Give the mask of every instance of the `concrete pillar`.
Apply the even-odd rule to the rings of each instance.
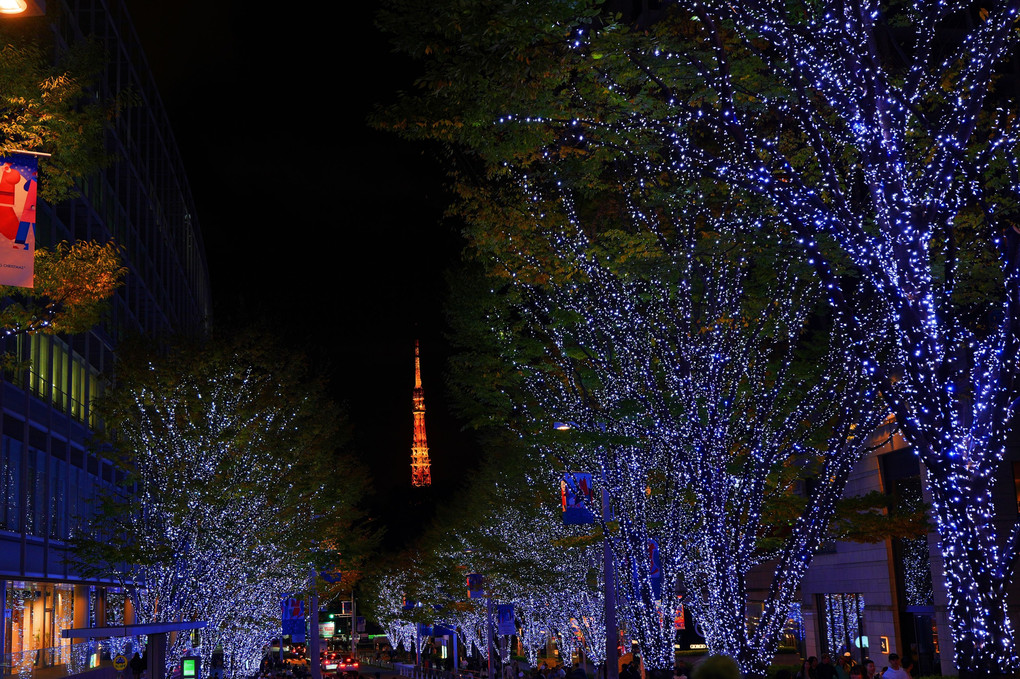
[[[148,634],[147,655],[147,676],[151,679],[165,679],[165,672],[166,666],[165,659],[167,643],[167,633]]]
[[[106,627],[106,591],[105,587],[97,587],[95,600],[96,602],[96,609],[95,613],[96,627]]]
[[[89,586],[85,585],[74,585],[73,592],[73,619],[72,628],[79,629],[89,627]],[[74,644],[83,643],[86,639],[78,638],[72,638],[70,643]]]

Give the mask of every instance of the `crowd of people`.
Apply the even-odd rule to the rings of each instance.
[[[804,661],[800,670],[793,679],[911,679],[912,662],[902,663],[899,655],[895,653],[889,654],[888,659],[889,665],[878,669],[873,661],[866,658],[863,663],[856,663],[846,654],[833,663],[830,654],[826,653],[821,655],[821,662],[813,655]],[[788,671],[781,671],[775,679],[790,679]]]

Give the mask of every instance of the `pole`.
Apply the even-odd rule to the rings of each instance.
[[[314,568],[311,573],[311,594],[309,600],[310,631],[309,648],[309,662],[312,679],[322,679],[321,668],[319,626],[319,605],[317,591],[316,573]]]
[[[6,619],[0,619],[0,676],[7,674],[5,666],[2,662],[6,647]],[[6,611],[7,607],[6,595],[7,591],[7,581],[0,578],[0,611]]]
[[[486,594],[487,604],[487,630],[488,652],[488,679],[494,679],[494,671],[493,654],[494,656],[493,641],[492,614],[492,598],[490,594]]]
[[[454,675],[459,677],[459,665],[458,648],[457,629],[455,626],[452,631],[453,631],[453,653]]]
[[[353,588],[352,587],[351,598],[351,619],[352,623],[351,644],[352,657],[356,660],[357,658],[357,626],[356,605]]]
[[[619,679],[618,650],[618,626],[616,612],[615,578],[613,556],[607,526],[611,516],[609,496],[607,488],[605,469],[603,471],[602,496],[603,524],[604,536],[603,540],[604,554],[604,585],[606,640],[606,679]]]

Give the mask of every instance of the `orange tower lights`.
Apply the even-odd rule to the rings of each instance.
[[[413,411],[414,431],[411,457],[412,485],[416,487],[431,486],[430,466],[424,417],[425,413],[424,400],[424,392],[421,383],[418,340],[415,340],[415,385],[413,391]]]

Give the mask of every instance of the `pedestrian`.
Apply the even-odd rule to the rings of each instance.
[[[815,656],[809,656],[802,664],[801,670],[797,673],[797,679],[817,679],[816,671],[817,659]]]
[[[899,655],[895,653],[891,653],[888,658],[889,662],[889,666],[882,675],[882,679],[911,679],[910,674],[901,667],[900,659]]]
[[[835,670],[837,679],[849,679],[849,671],[852,665],[852,660],[849,653],[845,653],[838,661],[835,665]]]
[[[146,668],[144,663],[139,654],[136,651],[129,662],[129,666],[134,679],[139,679],[141,674]]]
[[[816,668],[816,679],[837,679],[837,674],[835,668],[831,662],[831,658],[828,653],[824,653],[821,657],[821,659]]]

